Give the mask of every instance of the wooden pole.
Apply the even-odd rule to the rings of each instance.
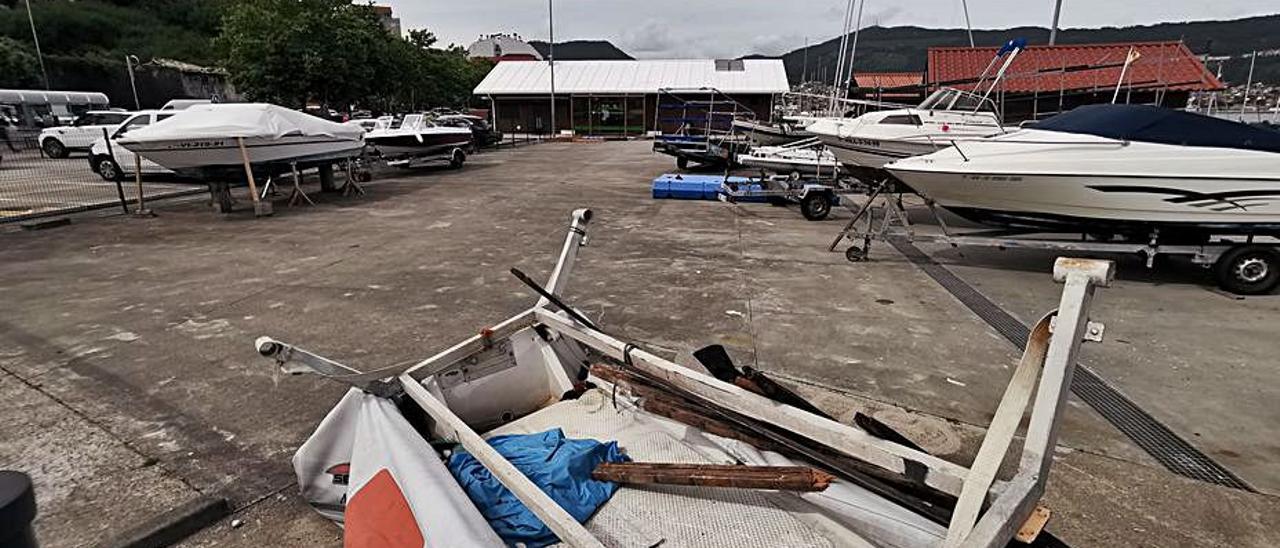
[[[258,194],[249,156],[242,137],[237,137],[237,143],[242,159],[243,165],[254,205],[255,215],[262,216],[271,214],[271,208],[269,203],[262,202]]]
[[[134,154],[135,164],[135,180],[138,204],[135,215],[148,216],[152,214],[145,206],[142,182],[142,167],[140,155]]]
[[[835,478],[830,474],[802,466],[770,466],[633,462],[617,463],[603,462],[592,471],[592,478],[599,481],[609,481],[626,484],[654,484],[804,491],[821,491],[826,489]]]

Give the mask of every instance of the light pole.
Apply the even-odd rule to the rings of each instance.
[[[34,21],[32,14],[30,0],[25,0],[26,8],[31,29],[33,41],[35,47],[40,68],[45,89],[50,89],[49,79],[45,68]]]
[[[136,110],[141,110],[134,74],[134,67],[138,64],[140,64],[140,60],[134,55],[126,55],[125,57],[133,96]]]
[[[548,46],[548,57],[550,76],[550,110],[551,116],[550,127],[553,138],[556,133],[556,109],[555,86],[554,55],[554,31],[553,0],[548,0],[549,41]]]

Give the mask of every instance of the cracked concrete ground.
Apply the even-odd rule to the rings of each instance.
[[[788,380],[830,412],[848,419],[856,409],[872,412],[942,457],[968,464],[1017,358],[1015,348],[888,245],[876,248],[872,262],[854,265],[825,249],[845,218],[805,222],[794,208],[649,199],[648,180],[672,167],[669,158],[650,153],[646,142],[553,143],[479,155],[461,171],[390,172],[359,199],[323,196],[315,208],[279,208],[272,218],[254,219],[246,212],[220,218],[197,203],[157,205],[158,219],[94,218],[46,231],[0,233],[0,393],[9,404],[0,411],[0,468],[24,469],[36,478],[41,512],[36,528],[43,546],[87,546],[201,495],[226,496],[237,511],[184,544],[246,546],[340,545],[340,532],[298,499],[288,459],[344,390],[335,384],[304,377],[278,378],[251,347],[262,334],[293,342],[363,369],[424,357],[528,306],[534,296],[506,271],[513,266],[543,278],[554,263],[571,209],[589,206],[598,214],[566,295],[609,330],[670,352],[686,364],[693,347],[722,342],[737,359]],[[1072,399],[1045,502],[1055,510],[1049,529],[1076,546],[1280,546],[1269,518],[1280,514],[1280,407],[1276,407],[1280,297],[1233,300],[1207,290],[1199,270],[1180,266],[1152,275],[1127,258],[1115,287],[1100,291],[1093,317],[1108,324],[1106,342],[1084,347],[1084,361],[1160,420],[1261,491],[1249,493],[1197,482],[1170,473],[1082,402]],[[1049,277],[1052,255],[921,247],[1027,324],[1057,303],[1059,288]]]

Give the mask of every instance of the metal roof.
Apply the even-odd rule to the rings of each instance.
[[[754,94],[771,94],[789,92],[789,85],[782,61],[777,59],[749,59],[741,61],[741,70],[717,70],[717,60],[631,60],[555,61],[555,90],[557,94],[614,93],[655,93],[661,88],[692,88],[711,87],[725,93]],[[503,61],[496,65],[473,92],[478,95],[545,94],[550,92],[549,63],[529,61]],[[736,59],[731,65],[737,69]]]
[[[1223,85],[1183,43],[1175,41],[1094,44],[1048,45],[1030,46],[1017,57],[1007,72],[1001,86],[1004,91],[1016,93],[1050,93],[1062,90],[1085,90],[1114,88],[1119,79],[1123,63],[1131,47],[1141,56],[1130,65],[1125,77],[1125,87],[1182,91],[1206,91],[1223,89]],[[927,82],[932,85],[950,85],[964,89],[973,87],[972,81],[978,77],[996,53],[997,48],[933,47],[928,50]]]
[[[0,103],[66,104],[81,105],[106,105],[110,102],[105,94],[96,92],[25,90],[0,89]]]

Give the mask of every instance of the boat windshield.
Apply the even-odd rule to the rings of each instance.
[[[1122,140],[1189,146],[1246,149],[1280,153],[1280,132],[1254,127],[1241,123],[1179,110],[1143,105],[1118,105],[1102,104],[1083,106],[1035,124],[1034,129],[1092,135]]]
[[[929,95],[917,108],[925,110],[982,111],[995,112],[995,104],[989,99],[984,99],[980,96],[973,93],[952,88],[942,88]]]

